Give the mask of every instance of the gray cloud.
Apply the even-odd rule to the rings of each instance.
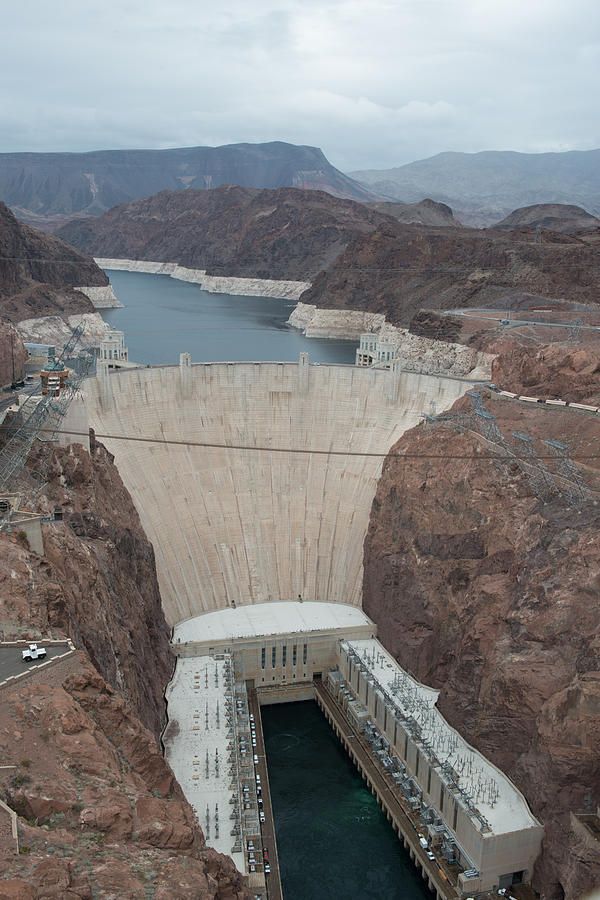
[[[599,147],[600,9],[594,0],[362,0],[210,0],[127,0],[64,0],[51,6],[41,0],[26,0],[3,11],[4,48],[0,63],[0,151],[77,150],[128,147],[161,147],[278,139],[321,146],[332,162],[344,169],[396,165],[444,150],[516,149],[527,152]]]

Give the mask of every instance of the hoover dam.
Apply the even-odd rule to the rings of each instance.
[[[154,548],[164,613],[173,628],[172,647],[178,661],[166,694],[169,722],[163,734],[164,752],[212,847],[232,857],[257,897],[278,900],[282,895],[260,717],[260,706],[314,698],[352,758],[437,900],[451,900],[530,879],[544,831],[510,781],[448,725],[436,708],[437,692],[413,680],[376,640],[377,626],[362,611],[363,545],[383,460],[394,443],[426,413],[446,411],[475,382],[403,371],[395,360],[389,368],[310,364],[304,352],[297,363],[193,363],[185,352],[178,365],[115,370],[103,366],[87,390],[89,421],[112,454]],[[254,855],[260,847],[271,848],[272,858]]]
[[[304,354],[299,363],[232,363],[191,365],[184,353],[181,365],[110,372],[89,383],[88,398],[90,425],[103,437],[133,498],[145,530],[154,546],[164,611],[170,625],[215,610],[247,604],[299,600],[361,605],[363,543],[384,455],[406,430],[417,424],[425,412],[445,410],[471,386],[469,382],[450,378],[338,365],[310,365]],[[127,436],[154,439],[157,443],[121,440]]]

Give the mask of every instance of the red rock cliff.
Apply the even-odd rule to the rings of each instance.
[[[0,834],[0,896],[28,900],[33,897],[76,900],[119,897],[192,898],[199,900],[245,900],[249,897],[231,860],[207,849],[193,813],[151,733],[144,728],[127,703],[109,686],[86,660],[82,652],[33,675],[10,688],[0,688],[0,749],[4,764],[15,768],[0,770],[0,791],[19,816],[20,855],[11,854],[10,840]]]
[[[157,898],[244,900],[248,895],[232,861],[205,847],[204,838],[193,813],[160,750],[158,738],[164,722],[164,690],[173,670],[168,631],[161,608],[153,551],[109,453],[92,438],[90,455],[79,445],[49,451],[39,447],[29,465],[36,469],[44,453],[50,452],[45,505],[63,507],[64,520],[43,526],[46,555],[37,558],[20,535],[0,535],[0,622],[4,637],[71,637],[80,651],[65,660],[33,673],[11,687],[0,688],[0,759],[15,769],[0,771],[0,794],[18,814],[22,853],[15,859],[0,828],[0,896],[70,898],[153,896]]]
[[[562,495],[542,504],[517,465],[503,465],[500,472],[490,460],[479,458],[489,449],[473,435],[422,425],[405,434],[394,450],[416,457],[406,460],[388,457],[374,500],[365,548],[364,609],[378,623],[380,639],[397,658],[421,680],[440,689],[439,707],[451,724],[513,779],[546,829],[543,850],[535,870],[534,885],[545,896],[572,898],[599,883],[600,857],[581,856],[581,866],[572,866],[573,835],[569,812],[582,812],[588,800],[600,797],[600,772],[597,749],[600,738],[600,510],[594,498],[576,508]],[[534,435],[536,453],[549,452],[540,438],[553,438],[570,444],[572,455],[595,453],[599,426],[595,417],[565,412],[556,413],[490,398],[487,402],[505,436],[517,429]],[[582,462],[583,476],[597,491],[599,459]],[[470,408],[466,399],[457,408]]]
[[[164,723],[164,689],[173,672],[174,660],[169,648],[169,630],[163,617],[152,548],[144,533],[132,501],[105,447],[92,440],[90,455],[79,444],[52,452],[48,473],[48,485],[45,492],[50,507],[61,506],[64,520],[44,527],[45,557],[34,557],[23,544],[4,541],[3,560],[0,564],[0,591],[2,595],[6,637],[25,637],[32,633],[69,635],[78,647],[84,649],[100,674],[129,701],[140,719],[158,737]],[[43,451],[31,463],[35,469]]]

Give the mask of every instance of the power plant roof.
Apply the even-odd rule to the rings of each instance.
[[[304,633],[372,625],[375,633],[375,626],[362,610],[354,606],[339,603],[290,601],[248,605],[216,611],[185,620],[174,627],[174,641],[191,642],[221,641],[225,639],[249,638],[290,633]]]
[[[440,763],[446,762],[453,770],[460,787],[474,798],[476,806],[488,821],[493,833],[500,834],[531,828],[539,828],[539,823],[531,812],[524,796],[506,775],[482,754],[471,746],[459,732],[452,728],[437,708],[438,691],[417,681],[404,671],[377,639],[347,641],[347,646],[354,650],[369,672],[373,682],[385,691],[405,717],[413,719],[417,724],[421,737],[434,752]]]

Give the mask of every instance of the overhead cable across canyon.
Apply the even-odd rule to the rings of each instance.
[[[362,266],[344,266],[344,271],[373,272],[418,272],[423,274],[438,273],[447,274],[472,273],[476,271],[495,271],[506,272],[507,264],[502,265],[467,266],[448,268],[449,267],[415,266],[411,265],[392,267]],[[54,265],[62,264],[89,268],[90,263],[94,261],[93,257],[81,260],[73,259],[51,259],[24,257],[0,256],[0,261],[13,261],[43,263]],[[542,274],[548,270],[573,268],[582,270],[589,269],[599,270],[598,263],[573,263],[547,262],[539,269]],[[229,277],[252,278],[254,276],[233,276],[211,272],[206,274],[212,277]],[[128,272],[128,269],[111,269],[108,265],[106,271]],[[134,272],[134,274],[162,274],[160,273],[152,273]],[[184,268],[196,269],[196,266],[180,266]],[[539,245],[531,244],[531,246],[557,246],[555,245]],[[160,265],[172,265],[169,263],[160,263]],[[80,286],[73,286],[74,290]],[[143,259],[138,262],[147,262]],[[103,271],[105,271],[102,267],[98,267]],[[182,265],[178,263],[174,265]]]
[[[348,449],[327,449],[280,447],[264,445],[230,444],[215,442],[169,439],[162,437],[149,437],[136,435],[108,434],[94,432],[94,439],[134,442],[206,449],[264,452],[272,453],[375,458],[460,460],[518,461],[547,460],[556,461],[555,455],[549,454],[521,455],[516,453],[508,455],[489,453],[442,454],[417,452],[411,453],[388,451],[356,451]],[[89,439],[89,432],[85,431],[64,430],[53,428],[33,428],[29,429],[25,426],[13,426],[2,426],[2,431],[30,430],[41,434],[45,433]],[[571,454],[571,460],[591,460],[600,459],[600,452],[590,454]]]

